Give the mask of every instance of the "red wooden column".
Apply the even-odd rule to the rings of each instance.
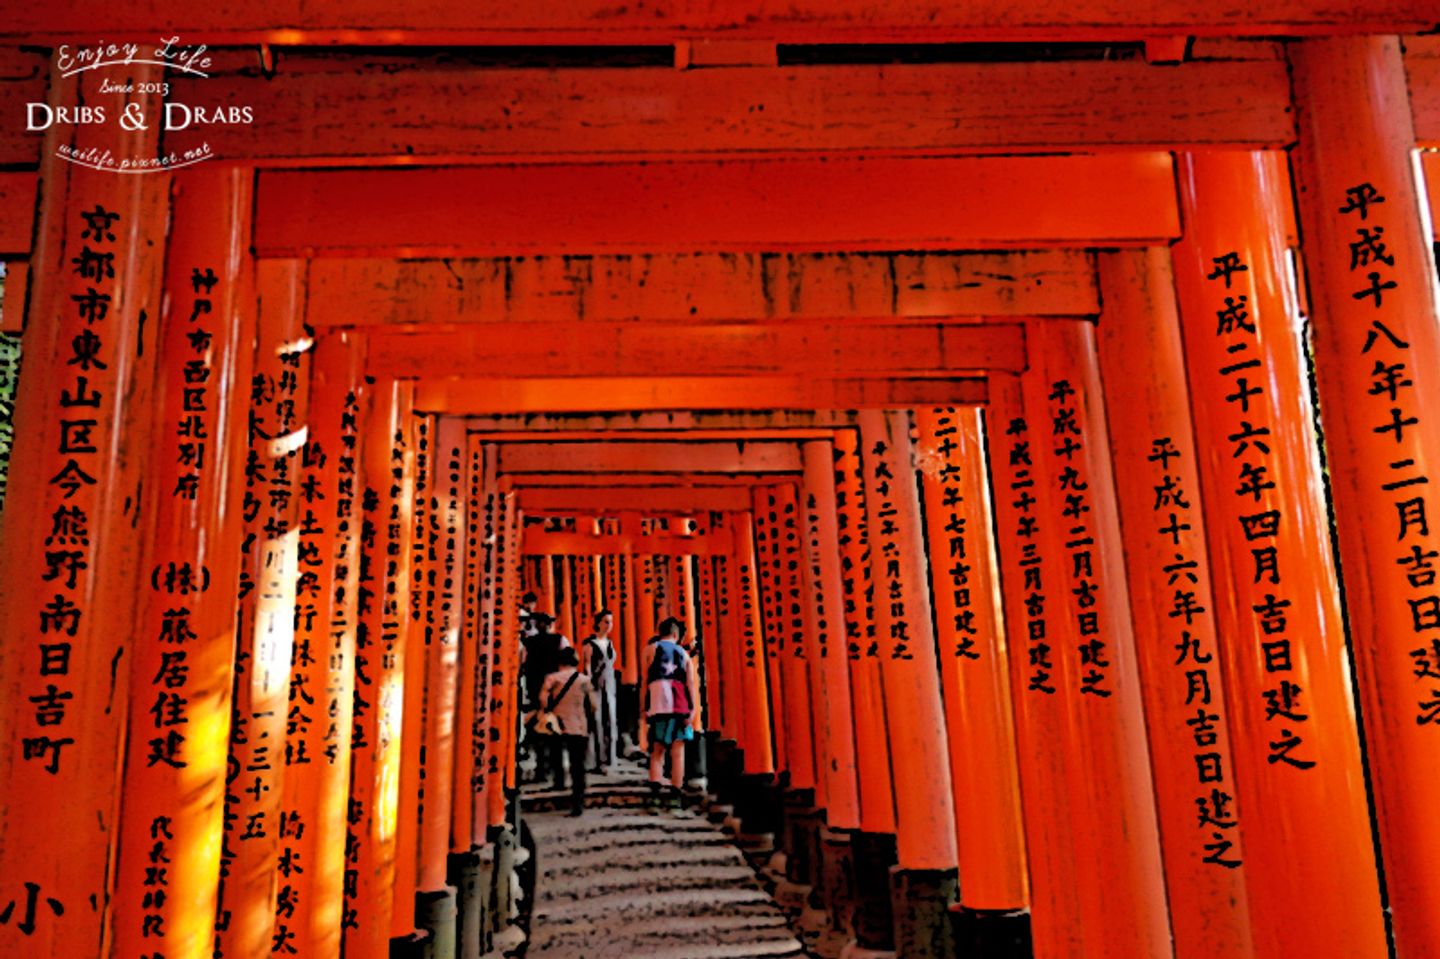
[[[482,565],[480,581],[469,586],[472,593],[478,594],[482,672],[479,681],[479,702],[485,726],[484,737],[476,746],[476,794],[474,798],[473,827],[477,845],[489,841],[491,792],[503,789],[503,778],[497,758],[504,731],[501,716],[503,709],[502,687],[515,679],[500,676],[501,637],[498,617],[502,609],[499,593],[501,572],[504,561],[502,546],[504,506],[498,483],[498,447],[492,443],[479,442],[471,436],[472,448],[479,443],[481,486],[480,492]]]
[[[636,669],[638,670],[643,649],[650,639],[655,636],[658,622],[656,612],[656,570],[655,557],[649,554],[636,556],[636,630],[633,647],[635,653]],[[637,681],[643,686],[643,677],[639,677]]]
[[[712,731],[717,738],[721,733],[724,721],[720,669],[721,643],[720,622],[714,560],[712,554],[704,553],[696,557],[694,568],[695,575],[694,586],[695,607],[700,639],[700,656],[702,700],[701,729]]]
[[[811,706],[807,629],[801,572],[802,553],[800,540],[797,493],[794,484],[786,483],[770,487],[766,497],[771,525],[773,566],[776,594],[778,668],[783,676],[786,755],[791,788],[810,791],[806,804],[820,798],[816,765],[815,726]]]
[[[1204,451],[1199,475],[1206,508],[1223,676],[1231,696],[1232,749],[1239,803],[1245,819],[1245,858],[1255,950],[1260,957],[1305,954],[1384,956],[1386,945],[1335,570],[1326,531],[1325,498],[1307,389],[1294,290],[1287,277],[1283,198],[1287,185],[1277,156],[1218,152],[1189,157],[1180,168],[1181,199],[1188,235],[1172,250],[1199,449]]]
[[[245,522],[236,645],[234,707],[229,754],[232,774],[227,790],[220,893],[216,924],[216,952],[226,959],[262,959],[270,954],[275,916],[290,673],[294,645],[302,445],[307,432],[312,341],[304,332],[303,265],[293,261],[257,262],[258,326],[253,376],[247,388],[250,401],[243,515]]]
[[[368,397],[362,383],[363,347],[349,332],[333,332],[316,342],[310,387],[309,434],[301,456],[295,644],[292,657],[283,804],[279,826],[281,845],[274,943],[293,945],[300,956],[338,957],[340,948],[354,684],[354,653],[360,522],[358,443],[360,423]]]
[[[772,503],[774,486],[756,486],[752,492],[753,534],[756,558],[757,584],[762,627],[760,635],[771,719],[771,731],[776,772],[793,776],[792,767],[795,761],[790,754],[795,732],[792,728],[787,707],[787,687],[783,663],[787,633],[785,623],[779,571],[780,561],[779,552],[778,511]]]
[[[452,850],[463,854],[485,843],[488,824],[484,806],[485,764],[490,732],[489,689],[492,644],[494,639],[492,585],[489,580],[490,546],[494,531],[494,493],[497,486],[493,460],[487,461],[486,444],[473,434],[464,440],[462,469],[463,523],[463,577],[458,589],[461,654],[456,725],[455,766],[452,806]]]
[[[1429,198],[1420,179],[1404,58],[1399,37],[1358,37],[1290,46],[1299,138],[1294,157],[1315,337],[1314,354],[1352,639],[1396,950],[1401,955],[1440,954],[1440,823],[1424,800],[1440,764],[1440,594],[1435,573],[1440,535],[1429,528],[1431,470],[1440,470],[1440,310],[1437,306],[1432,226],[1425,214]]]
[[[10,909],[0,935],[5,952],[49,957],[99,955],[106,934],[120,785],[117,757],[124,727],[116,692],[127,687],[136,601],[147,577],[137,534],[142,476],[151,462],[152,374],[155,363],[169,176],[127,176],[85,169],[55,156],[61,147],[123,156],[155,156],[156,126],[132,133],[112,124],[52,127],[45,137],[28,313],[23,341],[24,374],[19,381],[0,558],[0,733],[6,745],[0,781],[0,911]],[[124,75],[111,70],[50,77],[51,105],[98,102],[100,82],[140,84],[161,79],[160,71],[138,64]],[[152,116],[158,106],[150,96],[104,96],[117,111],[131,102]]]
[[[1225,682],[1218,659],[1213,597],[1188,388],[1168,250],[1152,249],[1102,255],[1099,269],[1105,306],[1098,337],[1128,575],[1172,922],[1177,958],[1252,955],[1240,808],[1236,795]]]
[[[569,555],[556,557],[557,579],[559,596],[557,612],[557,629],[563,635],[570,638],[573,642],[577,640],[577,622],[575,613],[576,601],[576,557]]]
[[[754,538],[754,527],[751,515],[735,512],[731,517],[731,532],[733,545],[732,590],[738,613],[739,635],[736,645],[737,709],[743,717],[741,747],[744,753],[745,772],[758,775],[772,774],[776,771],[772,732],[773,717],[770,710],[758,581],[758,558]]]
[[[1076,746],[1066,709],[1070,685],[1062,679],[1053,602],[1066,572],[1058,561],[1060,544],[1051,528],[1048,492],[1040,466],[1039,446],[1049,441],[1042,413],[1031,414],[1017,376],[998,375],[990,377],[986,437],[994,500],[1002,605],[1012,639],[1008,651],[1031,898],[1034,954],[1042,959],[1083,955],[1083,906],[1077,891],[1087,864],[1081,859],[1082,837],[1072,831],[1070,809],[1073,785],[1067,778]]]
[[[872,547],[871,567],[876,593],[875,609],[885,711],[896,790],[896,834],[898,867],[891,876],[894,887],[896,953],[908,956],[949,956],[953,951],[946,910],[958,897],[954,810],[926,562],[909,412],[865,410],[858,415],[864,467],[867,518]]]
[[[860,829],[860,787],[855,776],[855,738],[850,697],[850,669],[845,652],[844,588],[840,573],[840,529],[835,502],[835,468],[831,445],[817,439],[802,445],[805,471],[801,505],[804,534],[804,598],[808,601],[806,641],[811,669],[811,701],[815,706],[815,724],[824,727],[823,747],[818,750],[819,776],[825,787],[825,821],[833,829]]]
[[[833,829],[851,830],[860,828],[860,810],[847,645],[833,452],[831,443],[817,440],[804,443],[802,450],[804,469],[803,502],[807,592],[812,605],[810,613],[811,669],[817,693],[811,695],[814,702],[823,703],[823,714],[817,712],[817,723],[823,723],[825,731],[821,773],[825,782],[826,823]]]
[[[556,619],[558,625],[559,604],[561,599],[556,574],[556,557],[552,555],[543,555],[537,558],[539,563],[538,576],[538,587],[536,591],[540,596],[540,609]]]
[[[427,935],[416,930],[416,895],[419,879],[421,760],[425,730],[423,719],[427,670],[427,645],[425,641],[433,589],[427,584],[433,565],[429,558],[429,517],[436,480],[435,439],[435,416],[414,413],[406,425],[413,453],[413,479],[410,490],[410,585],[405,612],[407,637],[402,667],[407,680],[403,687],[401,735],[400,788],[397,810],[396,844],[391,933],[396,939]]]
[[[432,481],[425,537],[431,564],[425,578],[427,609],[420,635],[425,645],[425,695],[422,713],[424,750],[420,777],[417,891],[417,923],[430,931],[437,953],[453,952],[455,931],[454,890],[447,884],[455,746],[457,685],[460,663],[460,623],[463,571],[460,544],[463,532],[463,472],[465,437],[463,421],[453,417],[439,417],[434,426]]]
[[[1032,366],[1022,380],[1040,480],[1049,496],[1040,521],[1049,524],[1058,577],[1048,585],[1053,601],[1049,622],[1053,659],[1062,664],[1052,686],[1065,711],[1066,729],[1075,739],[1061,747],[1054,736],[1048,748],[1074,750],[1068,759],[1073,843],[1082,871],[1078,893],[1083,911],[1082,935],[1086,954],[1136,957],[1168,955],[1172,949],[1153,789],[1105,415],[1092,327],[1089,323],[1058,321],[1032,324],[1027,334]]]
[[[521,595],[518,573],[523,527],[523,516],[519,509],[519,495],[505,488],[502,501],[504,520],[506,558],[500,574],[495,617],[500,643],[496,659],[501,668],[500,685],[505,693],[502,712],[497,713],[503,728],[498,764],[503,772],[506,802],[518,787],[516,763],[520,702],[518,693],[519,645],[519,602]],[[496,807],[491,805],[491,826],[504,825],[503,806],[498,819]]]
[[[225,387],[249,381],[255,330],[253,266],[247,255],[251,177],[238,170],[189,171],[174,182],[156,386],[156,428],[147,478],[145,576],[131,656],[127,744],[122,756],[124,770],[115,902],[115,949],[121,955],[161,949],[167,957],[208,957],[213,950],[233,676],[234,629],[241,542],[240,471],[245,451],[248,392]],[[66,577],[78,575],[83,553],[47,551],[47,560]],[[152,871],[157,843],[170,857],[163,877]]]
[[[1025,922],[1029,899],[1005,626],[1000,607],[999,580],[991,531],[991,508],[981,410],[944,408],[916,411],[930,564],[952,778],[961,902],[977,939],[1010,934]]]
[[[364,482],[356,655],[356,682],[352,752],[352,811],[347,849],[346,914],[354,919],[344,928],[343,951],[347,959],[388,959],[393,922],[399,795],[406,653],[409,638],[408,603],[414,468],[409,425],[414,384],[391,380],[376,385],[373,411],[363,437]]]
[[[722,554],[701,558],[702,579],[701,590],[710,589],[712,625],[706,638],[707,700],[707,724],[723,739],[739,744],[741,716],[735,701],[735,673],[737,661],[733,654],[740,637],[739,619],[732,588],[731,557]],[[717,531],[729,527],[719,514],[712,514],[711,529]]]
[[[874,587],[871,571],[871,551],[858,431],[844,428],[836,433],[833,450],[845,623],[847,664],[850,672],[861,831],[873,837],[893,836],[895,829],[894,795],[880,675]],[[856,933],[861,945],[883,946],[868,933],[882,934],[891,924],[887,914],[883,922],[857,923]],[[861,852],[857,847],[857,867]],[[878,837],[874,844],[884,844]]]

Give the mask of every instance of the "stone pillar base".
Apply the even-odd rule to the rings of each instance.
[[[457,891],[456,943],[459,957],[463,959],[472,959],[485,951],[482,945],[482,932],[484,905],[482,898],[481,863],[479,846],[463,853],[453,853],[449,856],[447,868],[447,880]]]
[[[853,915],[856,903],[853,851],[851,847],[851,832],[822,826],[818,829],[819,847],[819,865],[816,889],[819,903],[828,915],[831,928],[848,937],[853,931]]]
[[[893,910],[889,871],[897,862],[896,839],[894,834],[857,831],[851,834],[855,887],[855,907],[851,920],[857,948],[884,951],[895,950]]]
[[[780,800],[775,778],[772,774],[745,774],[741,779],[735,804],[741,820],[743,832],[750,834],[777,834],[781,825]]]
[[[516,913],[513,888],[514,865],[518,842],[515,831],[507,825],[490,830],[490,844],[493,866],[490,891],[489,909],[490,927],[492,931],[492,951],[500,949],[502,936],[506,936],[513,929],[520,932],[511,922]]]
[[[959,898],[958,870],[920,870],[904,869],[896,866],[890,872],[895,931],[895,951],[908,959],[954,959],[956,953],[949,909]]]
[[[416,897],[416,925],[429,933],[429,946],[423,951],[427,959],[456,959],[457,893],[455,887],[447,886],[439,890],[419,891]]]
[[[958,959],[1032,959],[1031,917],[1028,910],[979,910],[954,904],[949,911]]]
[[[429,938],[427,933],[417,931],[406,936],[391,938],[389,946],[389,959],[423,959]]]

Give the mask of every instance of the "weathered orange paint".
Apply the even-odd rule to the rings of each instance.
[[[132,644],[126,749],[122,752],[121,831],[116,866],[115,953],[138,954],[162,941],[166,956],[200,959],[213,953],[233,686],[237,591],[241,554],[240,471],[246,449],[247,393],[232,386],[250,381],[255,332],[253,265],[245,251],[251,180],[242,170],[210,169],[183,173],[172,184],[172,226],[167,256],[156,387],[156,434],[147,481],[147,529],[139,609]],[[164,883],[149,872],[157,842],[169,857]]]
[[[240,606],[237,623],[236,680],[229,760],[238,773],[228,787],[220,898],[216,922],[216,951],[225,959],[263,959],[270,954],[275,916],[289,691],[294,642],[302,447],[308,434],[309,382],[313,344],[302,328],[303,272],[298,263],[273,261],[257,263],[258,323],[253,381],[250,385],[250,449],[253,459],[247,461],[243,506],[246,518]]]
[[[879,660],[895,790],[897,856],[901,869],[944,870],[957,868],[953,801],[931,607],[909,414],[903,411],[862,410],[858,415],[868,524],[872,547],[871,570],[876,592],[875,606]],[[935,788],[913,788],[923,782]]]
[[[295,645],[293,650],[280,833],[281,847],[274,937],[308,958],[333,959],[340,953],[354,688],[354,662],[361,495],[359,453],[360,423],[368,413],[368,391],[363,387],[363,347],[353,334],[336,331],[315,343],[307,440],[302,448]]]
[[[938,645],[938,662],[943,692],[951,769],[961,902],[972,909],[1017,911],[1030,905],[1011,698],[1006,626],[1002,613],[991,523],[991,508],[981,410],[942,408],[916,411],[917,440]]]
[[[835,829],[859,829],[860,820],[853,717],[846,639],[833,451],[831,443],[814,439],[803,444],[804,471],[801,504],[804,522],[804,581],[807,601],[807,650],[810,663],[817,732],[817,748],[827,825]]]
[[[1246,821],[1256,826],[1244,834],[1255,955],[1267,957],[1302,953],[1380,956],[1387,952],[1336,577],[1327,531],[1325,496],[1306,384],[1295,292],[1287,276],[1285,236],[1277,196],[1288,188],[1279,156],[1220,152],[1189,157],[1182,163],[1180,185],[1189,234],[1172,251],[1199,449],[1223,672],[1228,689],[1236,786]]]
[[[158,324],[140,321],[160,314],[167,174],[128,178],[84,169],[55,157],[59,148],[110,150],[116,156],[154,154],[156,130],[127,132],[114,125],[55,126],[44,138],[43,179],[17,402],[0,557],[0,646],[0,736],[6,744],[0,769],[0,903],[17,903],[14,918],[0,929],[5,950],[44,956],[103,956],[107,948],[120,782],[121,705],[111,697],[128,684],[130,631],[142,582],[141,538],[135,533],[143,474],[150,461],[151,396]],[[96,102],[101,80],[94,72],[62,79],[55,70],[50,79],[50,103]],[[160,71],[138,64],[105,80],[137,86],[160,79]],[[46,561],[47,552],[83,551],[83,563],[74,578]],[[129,102],[149,114],[158,108],[154,97],[127,95],[108,100],[119,110]],[[103,318],[96,305],[91,323],[80,311],[90,289],[109,298]],[[85,250],[114,259],[89,262],[90,279],[79,273]],[[104,231],[88,231],[84,213],[118,214],[97,219]],[[64,401],[92,403],[98,393],[98,406],[65,407]],[[81,519],[81,526],[67,532],[66,517]],[[78,352],[100,362],[74,363]],[[94,420],[66,428],[64,421]]]
[[[872,833],[895,833],[895,808],[889,747],[878,658],[879,653],[866,499],[858,433],[855,429],[837,430],[834,442],[834,467],[846,634],[846,654],[850,674],[861,828]]]
[[[1440,598],[1430,565],[1439,541],[1425,525],[1429,472],[1440,467],[1440,310],[1437,306],[1432,228],[1424,217],[1425,185],[1418,177],[1405,65],[1398,37],[1368,37],[1298,44],[1290,50],[1300,132],[1295,164],[1315,336],[1314,351],[1350,627],[1396,951],[1401,955],[1440,953],[1440,824],[1419,798],[1427,793],[1440,760],[1440,639]],[[1348,209],[1367,183],[1383,200],[1364,211]],[[1366,298],[1372,277],[1385,291]]]
[[[351,799],[359,805],[351,825],[346,864],[354,879],[347,879],[346,913],[354,919],[344,930],[343,953],[348,959],[387,959],[394,920],[393,886],[395,882],[403,712],[405,683],[406,648],[410,638],[408,610],[414,471],[414,453],[410,443],[409,406],[413,391],[407,383],[377,383],[373,412],[362,443],[367,501],[373,501],[373,508],[366,511],[359,578],[359,626],[356,649],[356,690]]]
[[[1102,372],[1135,633],[1176,957],[1252,956],[1242,833],[1248,824],[1231,779],[1235,774],[1224,678],[1216,655],[1218,644],[1205,521],[1179,322],[1168,250],[1159,249],[1103,254],[1098,265],[1106,305],[1098,328],[1098,355]],[[1198,710],[1204,710],[1213,729],[1198,737],[1193,724]]]

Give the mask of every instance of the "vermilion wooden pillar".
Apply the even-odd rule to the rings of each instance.
[[[363,438],[364,481],[357,642],[350,831],[347,849],[346,914],[354,918],[344,928],[343,951],[347,959],[388,959],[393,921],[401,752],[406,654],[409,636],[408,603],[414,462],[409,426],[414,384],[391,380],[376,385],[373,411]]]
[[[7,951],[44,956],[100,955],[110,899],[120,771],[117,761],[124,711],[115,696],[127,687],[136,600],[146,579],[138,535],[141,481],[150,461],[151,391],[160,307],[168,180],[166,173],[135,176],[88,170],[55,156],[61,147],[123,156],[155,156],[157,127],[131,132],[112,124],[51,127],[43,142],[39,214],[26,325],[0,553],[0,731],[5,743],[0,789],[0,904],[16,903],[0,939]],[[67,107],[99,101],[101,81],[134,85],[161,80],[161,71],[137,63],[123,74],[110,70],[50,77],[50,104]],[[151,116],[158,112],[154,96],[105,95],[117,111],[132,103]]]
[[[824,779],[826,822],[833,829],[859,829],[860,810],[847,650],[837,506],[832,446],[828,442],[816,440],[803,444],[804,481],[803,494],[807,596],[811,603],[808,640],[813,683],[812,702],[823,704],[823,713],[817,712],[816,721],[825,731],[820,774]]]
[[[175,180],[155,394],[157,422],[147,480],[145,582],[132,648],[127,745],[125,749],[115,913],[115,950],[122,955],[162,948],[166,956],[199,958],[213,953],[232,689],[236,598],[241,544],[240,471],[245,451],[249,393],[230,387],[249,382],[255,331],[253,265],[246,253],[251,192],[249,171],[218,168],[189,172]],[[172,853],[164,880],[148,871],[156,842]],[[77,552],[46,552],[62,571],[76,570]]]
[[[408,680],[404,686],[402,707],[400,785],[396,837],[396,861],[392,919],[392,937],[412,937],[416,932],[416,893],[419,888],[421,761],[425,730],[423,716],[427,670],[426,630],[434,630],[430,622],[433,588],[429,581],[433,566],[430,556],[430,511],[436,483],[436,461],[435,416],[417,413],[407,425],[413,448],[413,478],[411,503],[410,578],[407,635],[403,668]]]
[[[1047,583],[1051,659],[1060,665],[1051,685],[1062,707],[1071,742],[1051,731],[1047,748],[1067,751],[1073,849],[1083,870],[1077,893],[1083,910],[1081,935],[1085,954],[1145,957],[1169,955],[1172,948],[1152,780],[1106,423],[1092,324],[1077,321],[1033,322],[1027,331],[1032,366],[1021,379],[1040,479],[1049,495],[1041,521],[1049,526],[1047,546],[1057,566],[1057,580]]]
[[[635,561],[636,573],[636,630],[634,646],[636,657],[636,669],[639,669],[645,646],[656,633],[657,624],[656,607],[656,564],[652,555],[647,554],[636,557]],[[644,677],[640,676],[638,680],[643,687]]]
[[[518,572],[523,524],[523,515],[519,509],[518,494],[504,488],[502,504],[505,520],[505,561],[501,571],[495,618],[500,644],[496,659],[501,669],[498,685],[505,693],[501,711],[495,714],[500,720],[503,732],[498,760],[504,777],[503,799],[507,801],[518,787],[516,765],[520,701],[518,693],[519,643],[518,635],[519,619],[518,614],[520,595]],[[491,827],[504,824],[503,806],[499,811],[491,804]]]
[[[339,956],[343,910],[343,887],[354,686],[354,654],[360,522],[359,453],[360,420],[366,415],[368,396],[363,384],[363,346],[353,333],[336,331],[318,340],[314,348],[308,438],[301,455],[295,643],[292,660],[283,801],[275,941],[293,944],[299,954],[322,958]]]
[[[793,776],[790,751],[795,732],[791,726],[786,704],[788,691],[783,664],[786,632],[778,568],[780,564],[778,545],[778,511],[772,502],[775,486],[756,486],[752,492],[752,521],[756,563],[761,629],[760,637],[771,721],[771,737],[774,749],[775,772]]]
[[[719,736],[724,726],[721,671],[721,648],[722,640],[718,605],[719,597],[713,556],[707,553],[698,556],[695,563],[695,604],[700,635],[700,655],[703,683],[701,727]]]
[[[778,666],[783,679],[786,755],[791,787],[814,792],[809,799],[818,798],[814,718],[812,713],[803,582],[801,578],[801,549],[798,518],[798,498],[794,484],[785,483],[770,487],[766,497],[769,513],[776,601],[775,605]]]
[[[1432,226],[1425,214],[1429,200],[1420,177],[1405,65],[1399,37],[1357,37],[1291,44],[1290,60],[1299,120],[1295,167],[1315,335],[1314,352],[1348,610],[1396,949],[1400,955],[1440,954],[1440,823],[1420,797],[1432,787],[1440,759],[1440,593],[1435,574],[1440,531],[1429,532],[1432,470],[1440,469],[1440,327]]]
[[[741,714],[735,700],[737,659],[734,655],[741,633],[731,571],[733,560],[727,555],[714,555],[701,564],[710,568],[711,595],[713,602],[713,625],[708,638],[707,681],[708,724],[722,739],[732,741],[738,746],[742,735],[740,730]],[[720,514],[712,514],[712,529],[722,530]],[[706,587],[702,582],[702,594]]]
[[[449,416],[437,419],[434,436],[433,493],[427,515],[427,539],[433,563],[426,577],[429,609],[420,634],[426,646],[426,687],[423,713],[424,743],[419,807],[419,862],[417,876],[417,921],[431,932],[437,955],[453,954],[455,929],[454,889],[447,884],[455,769],[457,684],[460,665],[460,640],[463,585],[463,558],[460,552],[463,534],[465,430],[463,421]]]
[[[994,504],[1002,604],[1010,638],[1008,651],[1031,898],[1034,954],[1041,959],[1083,955],[1083,907],[1077,891],[1088,863],[1081,859],[1082,838],[1072,832],[1070,808],[1073,785],[1067,778],[1078,748],[1059,689],[1071,690],[1062,676],[1053,605],[1065,572],[1058,559],[1040,446],[1049,442],[1043,411],[1032,412],[1026,403],[1018,376],[990,376],[986,435]]]
[[[473,828],[477,844],[488,841],[490,822],[490,794],[504,781],[496,758],[503,736],[501,722],[502,700],[499,689],[507,681],[498,674],[502,639],[497,618],[502,611],[499,575],[502,566],[503,504],[498,482],[498,447],[492,443],[479,443],[481,481],[480,501],[482,513],[481,541],[482,555],[481,581],[468,587],[472,593],[478,593],[482,671],[478,680],[479,706],[485,726],[484,737],[476,746],[476,794],[474,798]],[[477,438],[471,437],[472,451]]]
[[[578,638],[577,628],[581,628],[576,618],[576,557],[569,555],[557,557],[559,604],[557,611],[557,627],[560,633],[575,642]]]
[[[538,558],[539,568],[538,587],[536,591],[540,596],[540,610],[546,612],[558,622],[558,616],[560,597],[556,575],[556,556],[543,555]]]
[[[731,514],[731,532],[734,552],[732,594],[737,605],[740,632],[737,644],[737,707],[743,715],[741,746],[744,752],[745,772],[760,775],[774,773],[776,769],[772,735],[772,716],[769,703],[757,570],[758,559],[753,534],[753,521],[748,513]]]
[[[871,551],[858,432],[852,428],[838,431],[834,443],[834,464],[846,636],[847,661],[850,671],[858,785],[862,831],[877,834],[895,833],[895,806],[880,675],[874,584],[871,571]]]
[[[977,939],[992,934],[980,925],[995,926],[994,934],[1023,937],[1029,899],[1005,626],[1000,607],[999,582],[992,536],[991,508],[981,410],[944,408],[916,412],[930,567],[952,777],[961,900]]]
[[[875,608],[885,713],[895,782],[897,867],[893,872],[896,952],[908,956],[949,956],[954,949],[946,910],[958,897],[953,800],[941,694],[909,414],[904,411],[863,410],[858,417],[863,455],[867,519],[872,548],[871,567],[876,593]]]
[[[1252,955],[1242,833],[1244,816],[1235,791],[1226,688],[1219,661],[1213,595],[1183,353],[1168,250],[1157,248],[1101,255],[1100,276],[1105,308],[1099,327],[1098,344],[1123,534],[1170,908],[1177,958]],[[1201,710],[1205,713],[1203,733],[1195,721]]]
[[[1266,957],[1305,954],[1381,956],[1386,947],[1336,575],[1326,531],[1325,498],[1307,389],[1294,290],[1287,277],[1283,192],[1287,185],[1278,156],[1216,152],[1181,159],[1180,186],[1187,236],[1172,250],[1201,465],[1223,672],[1232,698],[1230,715],[1237,795],[1244,818],[1245,855],[1255,953]]]
[[[242,507],[245,523],[235,666],[236,676],[219,903],[216,922],[216,951],[225,959],[262,959],[270,954],[275,913],[289,691],[294,639],[298,552],[298,523],[302,480],[301,451],[307,432],[312,341],[303,330],[303,265],[296,261],[261,261],[257,263],[258,327],[253,376],[249,385],[249,449],[244,470],[245,488]]]

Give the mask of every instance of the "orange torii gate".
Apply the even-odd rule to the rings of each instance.
[[[514,8],[442,1],[395,18],[366,10],[83,3],[22,10],[0,27],[0,97],[10,106],[249,104],[257,121],[206,168],[123,177],[65,162],[90,151],[150,157],[197,146],[214,132],[60,123],[43,134],[0,130],[0,249],[10,284],[0,326],[25,333],[0,561],[0,770],[0,943],[42,957],[340,955],[486,956],[514,947],[516,601],[526,544],[614,547],[630,683],[657,609],[635,567],[707,553],[716,601],[719,734],[717,785],[747,843],[776,842],[839,940],[926,957],[949,954],[946,908],[958,906],[957,938],[1040,956],[1437,952],[1435,830],[1422,802],[1440,725],[1440,612],[1428,515],[1435,361],[1434,155],[1440,140],[1440,55],[1430,4],[1388,0],[1352,10],[1301,0],[1224,12],[1182,3],[1161,17],[1117,5],[792,3]],[[211,76],[126,60],[119,92],[39,51],[91,28],[153,44],[154,17],[214,48]],[[572,70],[458,65],[413,46],[514,44],[653,44],[630,69],[592,47]],[[920,42],[956,63],[848,63],[841,47]],[[616,517],[617,527],[550,534],[527,519]],[[1103,43],[1106,57],[1055,58],[1026,43]],[[346,104],[345,124],[315,124],[314,103]],[[694,536],[649,527],[708,512]],[[942,450],[952,413],[969,455]]]

